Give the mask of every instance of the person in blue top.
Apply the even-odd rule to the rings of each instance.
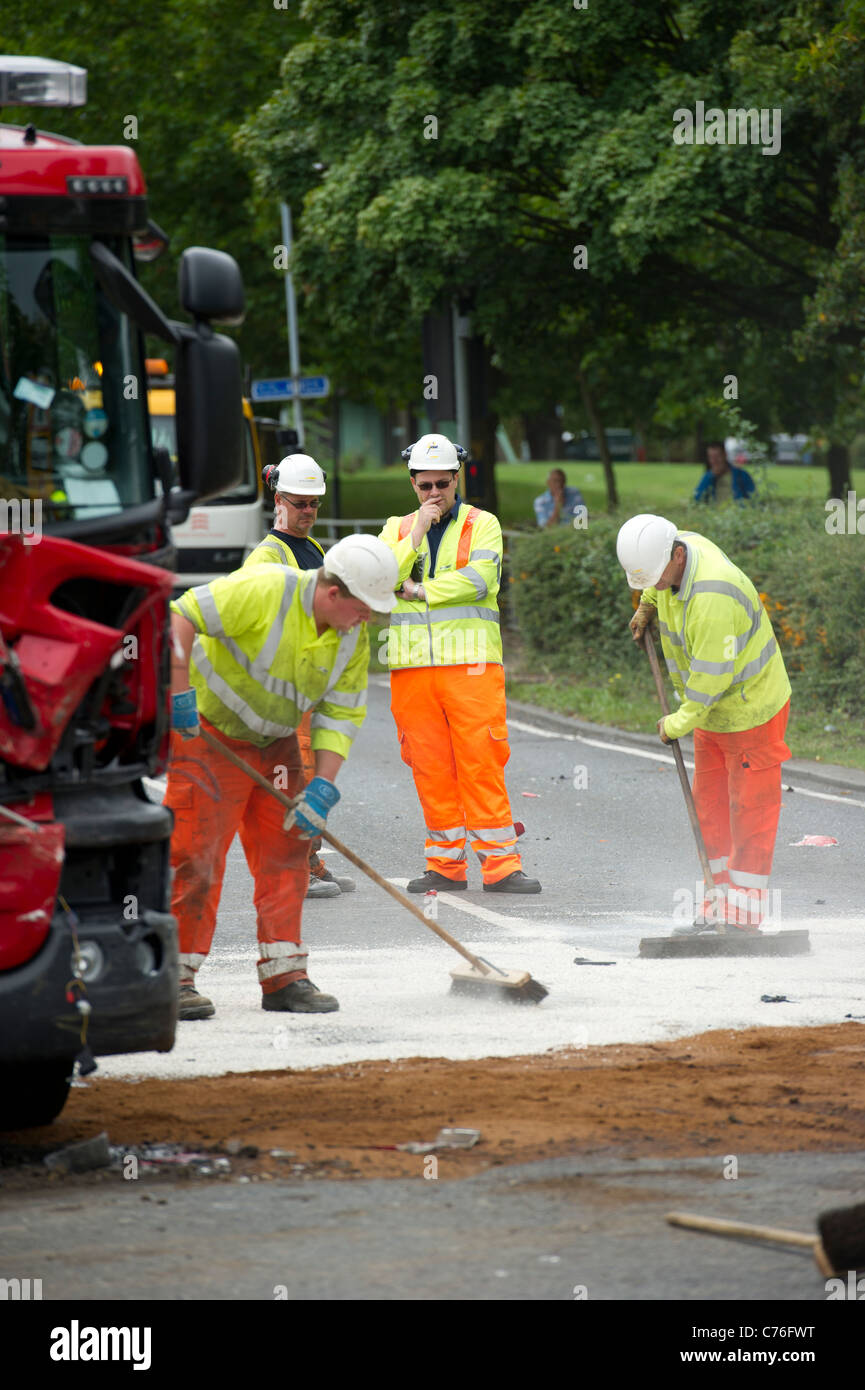
[[[578,508],[584,507],[583,497],[578,488],[566,484],[566,475],[560,467],[550,471],[547,480],[547,491],[534,499],[534,509],[538,526],[542,528],[552,527],[561,524],[572,525]]]
[[[694,498],[695,502],[708,501],[745,500],[751,497],[755,490],[755,484],[751,476],[745,469],[729,463],[724,443],[713,441],[706,446],[706,470],[695,491]]]

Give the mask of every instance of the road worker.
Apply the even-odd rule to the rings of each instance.
[[[457,492],[460,465],[468,456],[443,435],[428,434],[403,453],[419,508],[405,517],[391,516],[380,536],[396,557],[401,588],[387,634],[387,660],[391,673],[391,704],[404,760],[411,768],[426,823],[426,872],[408,882],[409,893],[467,889],[467,836],[479,859],[485,892],[539,893],[542,885],[523,874],[503,772],[509,751],[497,593],[501,576],[502,536],[497,517],[462,502]]]
[[[334,780],[365,717],[369,645],[366,624],[373,611],[391,610],[398,573],[392,553],[374,537],[358,535],[345,538],[331,549],[322,568],[306,572],[283,566],[249,567],[188,591],[172,604],[172,734],[166,803],[174,811],[172,910],[179,922],[181,1019],[209,1018],[215,1011],[212,1002],[198,993],[194,981],[212,943],[227,851],[237,831],[253,878],[259,949],[258,971],[264,1010],[329,1013],[339,1007],[335,997],[320,992],[307,976],[307,951],[301,939],[301,911],[308,880],[309,838],[320,831],[339,796]],[[207,731],[298,802],[284,829],[284,811],[275,799],[204,742],[199,729]],[[316,776],[305,787],[296,731],[306,710],[310,710]]]
[[[310,455],[292,454],[282,459],[278,465],[268,465],[263,470],[264,483],[274,492],[274,524],[268,534],[253,550],[243,565],[276,564],[302,570],[320,568],[324,561],[325,551],[318,541],[309,534],[317,518],[319,506],[326,492],[326,475]],[[355,881],[347,875],[335,875],[328,870],[318,854],[321,844],[320,837],[310,841],[310,875],[306,898],[330,898],[355,889]],[[315,776],[315,762],[311,744],[311,711],[306,711],[297,731],[302,762],[307,783]]]
[[[764,917],[781,800],[781,764],[792,755],[785,741],[791,686],[770,622],[752,582],[715,544],[700,534],[678,530],[672,521],[646,513],[629,519],[618,532],[617,553],[632,589],[641,589],[640,603],[629,625],[637,641],[657,613],[663,651],[681,705],[657,724],[664,744],[694,731],[694,797],[712,874],[722,894],[713,908],[705,899],[693,925],[679,928],[678,935],[702,931],[757,930]]]

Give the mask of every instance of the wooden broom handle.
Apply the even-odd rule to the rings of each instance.
[[[819,1244],[819,1237],[787,1230],[677,1212],[667,1213],[666,1219],[669,1224],[690,1229],[700,1230],[722,1235],[741,1236],[753,1239],[759,1239],[775,1243],[813,1248]]]
[[[710,865],[682,752],[678,740],[671,740],[669,745],[672,749],[705,880],[707,884],[715,895],[718,891]],[[670,711],[650,624],[644,629],[643,642],[652,671],[663,715],[668,716]]]
[[[466,948],[437,923],[431,920],[404,894],[334,836],[326,829],[321,829],[319,833],[323,839],[415,916],[427,928],[431,930],[473,965],[481,974],[493,976],[497,973]],[[230,748],[200,726],[200,735],[209,746],[223,755],[264,790],[268,792],[287,809],[294,809],[294,801],[276,787]]]

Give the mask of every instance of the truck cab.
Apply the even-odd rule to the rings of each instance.
[[[172,1048],[177,1014],[177,928],[169,909],[171,813],[148,798],[143,781],[165,769],[169,729],[169,600],[174,581],[172,528],[200,500],[240,484],[243,441],[242,380],[237,346],[210,325],[242,321],[243,283],[232,257],[203,247],[188,248],[180,260],[180,301],[191,322],[171,322],[137,282],[136,247],[148,254],[161,235],[149,215],[145,182],[134,151],[124,146],[89,146],[27,126],[0,125],[0,1130],[45,1123],[62,1109],[73,1074],[93,1071],[96,1055]],[[86,99],[86,71],[53,60],[0,56],[0,106],[82,106]],[[151,442],[145,366],[144,334],[166,341],[176,360],[176,478],[168,456]]]

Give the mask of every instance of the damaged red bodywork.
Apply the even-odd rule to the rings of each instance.
[[[2,535],[0,547],[0,756],[10,765],[40,771],[46,769],[90,693],[93,705],[86,716],[100,725],[94,754],[123,760],[143,728],[157,728],[158,701],[166,699],[161,672],[165,640],[165,602],[171,591],[172,576],[164,570],[63,539],[43,537],[38,546],[24,545],[19,537]],[[44,942],[52,920],[64,859],[64,826],[54,820],[52,794],[39,791],[25,799],[6,803],[10,810],[32,822],[33,830],[0,813],[0,971],[32,958]],[[112,624],[75,611],[83,595],[98,595]]]

